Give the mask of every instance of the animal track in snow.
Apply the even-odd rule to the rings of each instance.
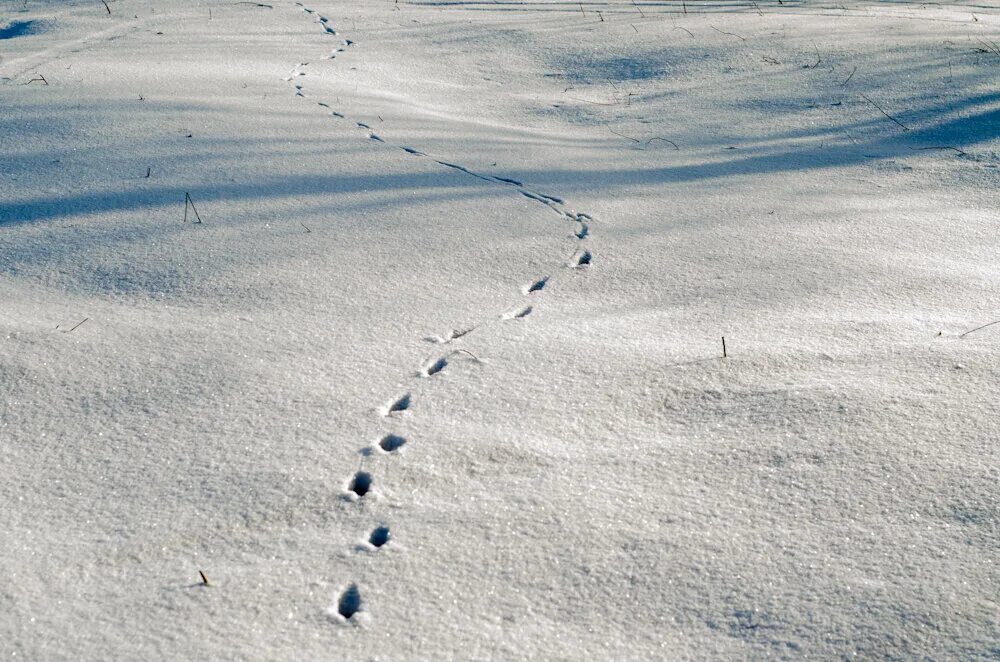
[[[525,306],[515,311],[510,312],[504,315],[504,319],[522,319],[530,315],[533,309],[531,305]]]
[[[373,478],[368,472],[362,471],[358,471],[352,478],[347,488],[349,495],[353,494],[352,500],[356,498],[362,498],[372,490]]]
[[[476,355],[469,351],[464,349],[456,349],[444,356],[439,358],[428,364],[418,373],[418,376],[429,377],[439,373],[445,369],[449,364],[449,359],[454,356],[461,354],[467,355],[474,361],[478,363],[482,362]]]
[[[575,255],[571,263],[571,267],[583,267],[591,264],[592,260],[592,253],[588,250],[582,250]]]
[[[384,415],[387,416],[394,413],[407,411],[411,407],[412,401],[411,395],[407,393],[389,404],[384,410]]]
[[[543,204],[547,204],[546,198],[540,194],[535,193],[526,189],[520,188],[520,193],[524,196],[530,199],[538,202],[542,202]]]
[[[369,139],[400,149],[410,155],[428,159],[444,167],[494,185],[500,185],[533,201],[547,206],[562,218],[574,223],[574,237],[581,241],[588,238],[593,219],[590,215],[576,212],[566,207],[564,199],[533,190],[517,179],[482,173],[460,164],[433,157],[412,147],[388,143],[367,124],[355,121],[357,128],[365,130]],[[361,594],[357,584],[352,583],[338,597],[335,605],[331,606],[328,613],[344,623],[363,624],[369,616],[363,609]],[[355,502],[375,494],[372,474],[359,468],[347,485],[346,498]],[[399,452],[408,442],[405,437],[394,434],[385,434],[374,444],[360,451],[365,455],[381,452],[387,454]],[[467,350],[461,349],[448,353],[425,365],[419,374],[429,378],[443,371],[449,366],[453,356]],[[388,526],[380,525],[370,531],[365,544],[375,551],[391,543],[391,534]],[[412,405],[411,393],[406,393],[379,410],[383,416],[408,412]],[[294,84],[296,97],[306,97],[302,84],[297,79],[305,76],[307,63],[299,63],[285,80]],[[446,344],[463,337],[478,327],[473,326],[465,329],[455,329],[445,337],[433,336],[424,339],[435,343]],[[328,17],[318,14],[301,3],[296,2],[306,13],[311,15],[327,35],[337,35]],[[590,250],[579,248],[572,257],[568,266],[578,268],[591,264],[593,257]],[[502,315],[503,319],[523,319],[532,314],[532,305],[525,305]],[[526,285],[523,290],[525,294],[539,292],[545,288],[551,276],[547,275]],[[323,59],[331,60],[355,42],[346,38]],[[317,105],[330,110],[330,115],[339,119],[349,120],[344,114],[331,109],[328,103],[320,101]],[[478,363],[478,358],[469,353]]]
[[[399,435],[393,434],[387,434],[379,440],[377,445],[383,452],[390,453],[398,451],[407,443],[407,439]]]
[[[463,166],[435,159],[435,162],[443,166],[463,173],[487,182],[496,182],[497,180],[491,177],[482,175],[471,170]]]
[[[443,338],[440,336],[434,335],[425,337],[423,340],[437,344],[446,344],[462,337],[473,331],[475,327],[466,329],[456,329],[451,331],[447,336]]]
[[[549,276],[545,276],[533,282],[524,288],[524,293],[528,294],[536,292],[543,290],[549,280]]]
[[[426,376],[432,376],[442,371],[448,364],[447,357],[441,357],[425,367],[421,372],[421,375]]]
[[[483,174],[462,165],[448,161],[434,158],[425,153],[411,147],[394,145],[411,155],[430,158],[440,165],[487,182],[511,187],[523,196],[547,206],[559,215],[572,221],[580,223],[581,227],[576,234],[580,240],[589,234],[589,228],[584,219],[593,220],[588,214],[577,213],[564,208],[565,200],[559,197],[530,190],[520,181],[512,178]],[[376,134],[368,124],[361,122],[355,122],[356,126],[367,131],[370,140],[389,145],[380,135]],[[337,34],[329,27],[327,17],[320,16],[318,21],[328,33]],[[296,96],[306,97],[300,85],[296,87]],[[333,59],[343,48],[338,48],[325,59]],[[347,39],[343,41],[344,47],[349,47],[355,43],[351,40]],[[310,14],[315,12],[300,3],[296,3]],[[335,112],[331,115],[346,120],[343,114]],[[293,76],[304,75],[304,72],[295,72]]]
[[[389,527],[383,525],[376,528],[372,531],[368,538],[368,543],[373,547],[377,549],[386,545],[390,542],[391,534]]]
[[[340,596],[337,602],[336,609],[337,615],[346,621],[350,621],[362,608],[362,601],[359,589],[356,584],[352,583]]]

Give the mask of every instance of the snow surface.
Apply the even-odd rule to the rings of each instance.
[[[637,2],[317,0],[313,3],[138,0],[7,0],[0,14],[0,651],[7,659],[637,659],[802,658],[995,659],[1000,656],[1000,325],[965,332],[1000,318],[1000,48],[1000,6],[986,2]]]

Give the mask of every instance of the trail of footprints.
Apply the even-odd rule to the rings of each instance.
[[[572,236],[579,243],[565,266],[573,270],[593,264],[593,253],[581,244],[590,237],[590,226],[594,219],[590,215],[570,210],[561,198],[534,191],[518,180],[478,172],[461,165],[438,159],[412,147],[391,144],[375,133],[371,126],[354,120],[355,128],[365,131],[370,140],[402,151],[415,157],[430,159],[441,166],[487,182],[513,189],[516,193],[545,206],[576,226]],[[522,305],[470,327],[457,328],[442,336],[428,336],[423,340],[436,344],[449,344],[464,338],[474,331],[495,322],[522,320],[532,314],[535,305]],[[364,603],[360,588],[352,582],[340,594],[328,613],[343,623],[357,623],[357,615],[364,612]],[[432,378],[443,373],[459,357],[478,363],[483,362],[467,349],[456,349],[425,363],[416,374],[416,378]],[[361,503],[374,492],[374,476],[362,466],[348,481],[344,492],[346,500]],[[411,442],[405,437],[394,433],[388,433],[361,453],[366,456],[376,452],[393,457]],[[413,395],[409,390],[378,409],[384,419],[391,421],[410,412],[413,406]],[[387,525],[380,524],[370,531],[362,547],[370,551],[378,551],[392,545],[393,534]],[[284,80],[293,83],[296,97],[306,98],[302,81],[307,75],[308,61],[295,66]],[[537,297],[551,282],[554,276],[546,274],[524,285],[521,294],[526,297]],[[337,32],[326,16],[321,15],[297,1],[297,6],[313,17],[326,34],[336,36]],[[334,59],[355,42],[344,39],[325,59]],[[317,101],[318,106],[326,108],[334,119],[350,121],[345,115],[332,109],[327,102]]]

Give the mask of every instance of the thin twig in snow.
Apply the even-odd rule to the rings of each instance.
[[[590,103],[596,105],[613,106],[618,104],[611,102],[601,102],[595,101],[579,98],[572,96],[568,96],[569,99],[576,100],[581,102]]]
[[[805,68],[810,69],[814,69],[818,67],[822,61],[822,59],[817,46],[813,41],[814,50],[816,51],[817,59],[816,63],[812,65],[806,65]]]
[[[78,323],[70,329],[66,331],[63,332],[65,333],[70,333],[74,331],[81,326],[90,319],[88,318],[84,318],[83,320]]]
[[[886,117],[904,129],[904,130],[908,131],[911,129],[905,125],[895,118],[890,115],[878,104],[864,94],[863,93],[859,93],[862,98],[863,98],[876,108]]]
[[[202,219],[197,211],[190,194],[186,192],[185,195],[185,200],[184,221],[186,224],[188,217],[188,209],[189,205],[193,212],[198,224],[202,224]]]
[[[1000,324],[1000,319],[983,325],[970,330],[963,333],[958,338],[962,338],[976,331],[998,324]]]
[[[915,151],[936,150],[952,150],[956,152],[961,156],[965,156],[968,154],[960,149],[956,147],[952,146],[935,146],[919,147],[915,147],[909,146],[910,149]]]
[[[724,35],[736,37],[745,42],[746,38],[734,33],[726,32],[715,27],[709,24],[709,27],[719,33]]]
[[[469,350],[460,348],[452,351],[448,356],[452,356],[459,353],[463,353],[468,355],[478,363],[482,363],[481,359]]]
[[[657,136],[644,141],[624,134],[622,134],[609,127],[609,131],[618,136],[636,143],[637,144],[646,146],[655,141],[660,141],[668,143],[673,146],[675,150],[679,150],[679,146],[674,141],[661,137]]]

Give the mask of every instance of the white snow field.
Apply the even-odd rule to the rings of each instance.
[[[0,658],[37,660],[938,659],[1000,659],[1000,323],[1000,297],[1000,2],[545,0],[265,0],[4,0],[0,23]]]

